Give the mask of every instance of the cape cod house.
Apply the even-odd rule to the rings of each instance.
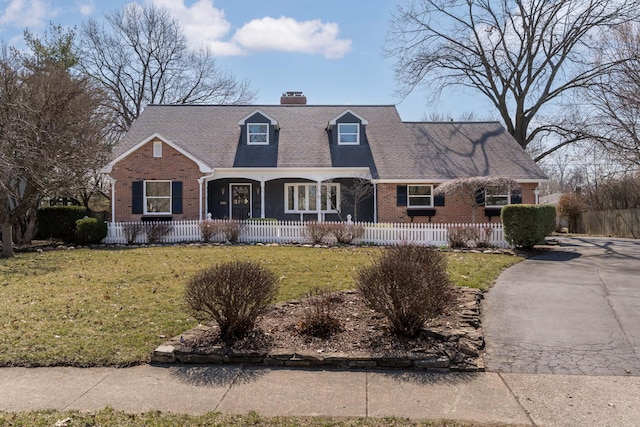
[[[103,169],[112,184],[112,221],[181,220],[212,218],[274,218],[286,220],[345,220],[349,214],[359,221],[386,222],[470,222],[471,212],[468,201],[454,195],[436,196],[433,189],[439,184],[459,177],[502,176],[516,179],[521,189],[511,194],[482,194],[486,215],[477,215],[477,221],[494,221],[501,206],[510,203],[537,203],[537,186],[547,177],[498,122],[403,122],[394,105],[307,105],[305,96],[298,92],[284,94],[279,105],[149,105],[114,149],[113,160]],[[365,192],[354,200],[353,189],[359,186]]]

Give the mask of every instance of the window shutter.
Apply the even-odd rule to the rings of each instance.
[[[475,197],[476,203],[479,207],[480,206],[485,204],[485,190],[483,189],[478,189],[480,190],[476,190]]]
[[[182,201],[183,197],[182,193],[182,182],[178,181],[172,181],[172,214],[183,214],[183,205]]]
[[[511,194],[511,204],[521,204],[522,202],[522,195],[520,194]]]
[[[443,194],[439,194],[434,196],[434,206],[445,206],[445,195]]]
[[[407,186],[405,185],[398,185],[397,188],[397,206],[407,206]]]
[[[143,206],[144,202],[143,193],[143,181],[136,181],[132,183],[132,214],[143,214]]]

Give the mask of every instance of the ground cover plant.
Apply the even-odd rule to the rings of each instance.
[[[426,421],[418,421],[395,417],[375,418],[354,418],[302,417],[265,417],[254,412],[246,415],[227,415],[216,412],[212,412],[199,416],[181,414],[165,413],[154,411],[138,414],[129,414],[109,408],[98,411],[88,412],[47,410],[18,413],[0,412],[0,425],[8,427],[26,426],[35,427],[48,427],[61,424],[70,427],[109,426],[130,427],[142,427],[151,426],[160,427],[183,426],[207,426],[216,427],[239,426],[269,427],[273,426],[286,427],[290,426],[311,427],[339,426],[344,427],[478,427],[510,427],[510,425],[498,423],[484,424],[445,420]]]
[[[42,366],[61,365],[84,366],[121,366],[146,363],[153,348],[199,323],[188,313],[183,301],[185,284],[197,271],[216,263],[234,260],[255,260],[277,274],[280,288],[276,301],[305,297],[314,286],[327,286],[336,290],[354,288],[354,273],[360,266],[369,264],[381,248],[310,248],[287,246],[167,246],[116,250],[63,250],[38,253],[18,253],[15,259],[0,259],[0,366]],[[451,278],[455,284],[483,288],[490,286],[499,272],[521,259],[515,256],[462,253],[447,253]]]

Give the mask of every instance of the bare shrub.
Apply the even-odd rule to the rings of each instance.
[[[126,223],[122,225],[123,231],[128,244],[130,245],[136,242],[137,237],[144,231],[142,224],[138,223]]]
[[[329,228],[330,232],[336,239],[337,243],[342,244],[350,244],[355,239],[362,237],[364,234],[365,230],[363,226],[358,224],[338,223],[329,224]]]
[[[199,223],[199,230],[200,228],[201,237],[204,242],[208,242],[221,231],[220,222],[215,221],[211,220],[204,220]]]
[[[485,227],[479,230],[478,229],[479,238],[476,240],[475,245],[478,248],[487,248],[491,247],[491,239],[493,232],[493,228],[489,227]]]
[[[219,326],[221,339],[228,342],[241,338],[253,328],[258,317],[275,298],[279,289],[276,275],[266,268],[255,262],[249,261],[231,261],[221,264],[212,266],[197,273],[188,282],[185,289],[185,301],[195,318],[199,320],[214,320]]]
[[[418,334],[425,321],[442,313],[452,302],[454,298],[448,273],[445,255],[428,247],[412,245],[398,245],[386,249],[380,258],[371,265],[360,269],[357,274],[356,285],[368,306],[386,317],[395,333],[412,337]]]
[[[477,243],[480,238],[480,230],[473,226],[456,226],[447,228],[447,238],[450,248],[456,249],[457,248],[465,248],[470,246],[470,243]]]
[[[238,242],[239,238],[244,227],[244,223],[242,221],[234,220],[226,220],[219,223],[220,231],[226,240],[232,243]]]
[[[327,223],[319,222],[307,222],[304,233],[306,237],[310,239],[313,244],[322,244],[326,236],[328,236],[331,232],[331,224]]]
[[[326,337],[341,330],[341,324],[336,314],[336,304],[339,304],[341,300],[339,296],[331,293],[328,289],[316,286],[309,291],[306,310],[302,320],[297,329],[304,334],[322,338]]]
[[[153,222],[145,224],[145,232],[147,236],[147,240],[149,244],[154,244],[159,242],[167,235],[171,232],[173,228],[170,224],[163,222]]]

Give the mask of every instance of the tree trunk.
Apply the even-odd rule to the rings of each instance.
[[[12,223],[3,223],[1,228],[2,232],[2,251],[0,257],[5,258],[10,258],[14,256],[13,248],[12,235]]]

